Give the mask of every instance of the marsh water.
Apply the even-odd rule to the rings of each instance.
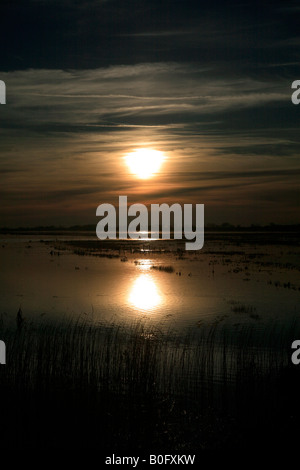
[[[285,234],[219,234],[207,237],[204,248],[197,252],[188,252],[174,244],[164,241],[157,247],[154,242],[139,241],[134,247],[127,245],[95,249],[95,234],[48,234],[12,235],[2,236],[0,244],[1,267],[0,278],[0,314],[4,324],[15,324],[16,315],[20,306],[26,320],[32,322],[42,322],[84,319],[93,323],[112,322],[122,324],[142,319],[163,328],[170,328],[179,332],[188,329],[196,330],[208,323],[225,323],[234,326],[250,324],[259,329],[271,319],[281,326],[300,315],[300,247],[295,237],[286,238]]]
[[[23,411],[23,396],[31,390],[47,389],[53,383],[53,396],[60,390],[58,402],[54,401],[53,410],[65,402],[64,394],[74,390],[79,394],[80,408],[84,409],[91,397],[105,397],[117,424],[112,427],[118,429],[120,417],[115,404],[126,396],[130,419],[136,422],[133,407],[143,397],[139,419],[144,428],[144,412],[155,395],[159,406],[167,401],[166,418],[156,417],[154,424],[168,420],[177,426],[188,411],[187,430],[193,424],[196,435],[199,431],[198,417],[210,410],[218,414],[214,433],[220,435],[218,412],[227,413],[239,421],[241,416],[248,416],[245,421],[249,429],[257,429],[255,419],[268,420],[280,407],[283,417],[291,415],[285,407],[292,390],[299,388],[297,379],[287,392],[282,392],[283,378],[290,371],[292,342],[300,336],[299,320],[300,274],[300,247],[296,234],[236,233],[206,233],[205,247],[197,252],[184,251],[184,244],[176,241],[129,241],[101,242],[92,234],[35,234],[2,236],[0,247],[1,264],[0,281],[0,316],[1,338],[6,342],[9,367],[1,369],[12,390],[20,387],[20,406]],[[101,423],[106,407],[93,402],[92,417],[98,409]],[[25,322],[18,328],[17,313],[20,308]],[[77,407],[71,408],[70,416],[77,416]],[[291,403],[298,404],[298,395]],[[30,402],[35,404],[38,394]],[[208,416],[209,430],[212,417]],[[154,415],[150,405],[149,416]],[[45,409],[41,399],[40,408]]]

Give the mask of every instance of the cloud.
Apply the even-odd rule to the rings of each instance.
[[[100,199],[114,198],[123,191],[137,201],[154,197],[201,201],[209,205],[211,217],[243,217],[241,207],[259,207],[260,217],[272,215],[291,220],[296,217],[295,202],[292,198],[299,175],[299,142],[297,124],[300,112],[291,102],[291,82],[297,78],[297,46],[299,42],[297,15],[298,4],[294,1],[285,6],[278,0],[271,5],[255,0],[235,1],[230,8],[223,2],[211,2],[162,0],[131,0],[130,5],[122,0],[86,0],[79,2],[68,0],[17,0],[3,3],[2,15],[5,19],[0,32],[0,42],[7,45],[2,51],[0,78],[7,84],[7,105],[0,107],[0,163],[2,203],[0,213],[4,220],[13,220],[19,210],[29,223],[49,217],[53,223],[68,218],[78,222],[93,216]],[[165,152],[167,157],[159,175],[151,181],[142,183],[128,173],[123,156],[137,147],[150,147]]]
[[[96,69],[102,66],[158,62],[166,62],[199,63],[203,66],[217,65],[223,74],[234,71],[237,76],[243,71],[256,75],[258,69],[284,56],[284,61],[295,60],[287,45],[283,53],[276,42],[297,36],[298,32],[297,18],[295,13],[299,7],[295,2],[284,7],[279,0],[269,3],[256,0],[236,1],[230,7],[224,2],[216,2],[189,0],[184,1],[158,0],[131,0],[129,5],[123,0],[93,0],[76,2],[69,0],[16,0],[12,2],[4,2],[1,15],[5,18],[0,31],[0,41],[10,46],[2,50],[1,63],[2,70],[15,70],[19,67],[23,69]],[[271,45],[279,48],[275,55]],[[22,30],[22,41],[19,34]]]
[[[8,72],[2,75],[7,85],[8,94],[4,122],[5,127],[37,129],[47,127],[57,132],[61,126],[61,131],[78,130],[79,125],[83,131],[83,126],[152,126],[178,124],[179,117],[182,125],[208,115],[219,116],[226,112],[285,103],[290,104],[290,90],[282,80],[275,79],[266,81],[251,79],[247,77],[238,79],[214,77],[213,72],[194,65],[189,66],[173,63],[163,64],[140,64],[132,66],[117,66],[92,70],[75,71],[51,70],[35,70]]]

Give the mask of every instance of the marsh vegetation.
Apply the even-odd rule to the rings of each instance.
[[[299,384],[299,372],[290,362],[290,340],[299,329],[297,323],[281,331],[271,324],[259,333],[249,326],[236,329],[234,333],[222,325],[205,325],[196,337],[191,330],[181,337],[173,331],[163,332],[158,328],[138,322],[126,327],[115,324],[94,326],[86,321],[66,324],[26,325],[21,330],[1,329],[7,345],[7,365],[0,368],[1,387],[0,392],[2,407],[1,420],[6,432],[1,445],[10,448],[96,448],[100,450],[114,449],[120,453],[131,448],[142,451],[197,451],[205,449],[258,446],[263,433],[274,439],[283,438],[282,429],[291,424],[290,409],[294,410],[294,420],[299,410],[295,391]]]

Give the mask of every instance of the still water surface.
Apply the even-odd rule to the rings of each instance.
[[[0,314],[4,323],[13,324],[20,306],[27,321],[40,322],[82,318],[94,322],[132,322],[141,319],[154,323],[162,328],[171,328],[179,331],[188,328],[196,329],[209,322],[226,322],[233,325],[252,324],[258,328],[271,318],[281,324],[299,315],[300,282],[299,267],[299,248],[287,246],[258,246],[246,243],[238,248],[231,245],[224,249],[218,241],[212,242],[203,250],[193,253],[184,252],[181,257],[177,253],[125,252],[118,258],[82,256],[73,253],[73,249],[57,250],[53,248],[57,241],[46,244],[38,236],[11,236],[2,238],[0,248],[1,263],[0,282]],[[152,269],[152,266],[172,266],[175,271],[171,273]],[[82,240],[90,238],[81,236]]]

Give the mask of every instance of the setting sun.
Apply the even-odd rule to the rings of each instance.
[[[162,163],[165,158],[163,153],[159,151],[145,148],[140,148],[142,149],[137,149],[130,153],[125,156],[126,162],[132,174],[133,174],[140,178],[145,179],[149,178],[159,171]]]

